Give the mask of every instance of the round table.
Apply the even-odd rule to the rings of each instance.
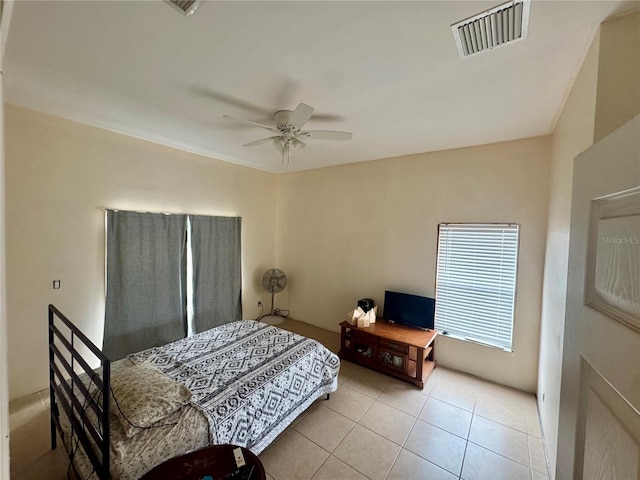
[[[140,480],[201,480],[205,475],[217,480],[237,469],[233,450],[240,447],[234,445],[223,444],[210,446],[172,458],[155,467],[144,475]],[[246,464],[255,466],[249,480],[266,480],[266,475],[259,458],[246,448],[241,447]]]

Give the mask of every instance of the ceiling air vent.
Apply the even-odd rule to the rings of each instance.
[[[170,4],[179,10],[187,16],[192,15],[196,11],[199,6],[201,2],[200,0],[165,0]]]
[[[489,10],[457,23],[451,26],[455,41],[461,58],[465,58],[515,41],[525,39],[527,35],[528,27],[530,0],[514,0],[500,5]]]

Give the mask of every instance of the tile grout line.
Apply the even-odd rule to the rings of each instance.
[[[467,451],[469,443],[469,440],[467,440],[465,446],[465,450],[463,455],[463,459],[460,467],[460,471],[458,477],[460,479],[462,479],[462,473],[464,469]]]
[[[385,477],[388,477],[400,453],[405,447],[406,443],[418,420],[422,420],[423,422],[459,438],[465,440],[465,451],[463,455],[463,460],[460,471],[456,476],[461,477],[462,471],[466,457],[469,442],[513,462],[528,468],[533,471],[539,472],[533,466],[531,451],[530,437],[534,437],[533,436],[509,425],[507,425],[499,421],[486,417],[476,412],[478,398],[479,394],[468,395],[474,397],[473,409],[470,413],[472,414],[472,420],[470,423],[466,438],[445,429],[426,420],[420,419],[420,415],[429,399],[433,398],[456,408],[469,412],[470,411],[457,405],[431,395],[432,393],[440,384],[446,385],[441,381],[445,379],[437,379],[430,391],[426,396],[425,403],[419,412],[415,415],[402,410],[381,400],[380,397],[387,389],[391,383],[387,384],[380,394],[375,398],[347,385],[342,385],[348,388],[364,395],[373,400],[396,410],[413,418],[412,424],[401,445],[400,444],[360,424],[360,421],[372,407],[373,402],[364,412],[356,423],[367,430],[395,444],[400,446],[400,450],[396,456],[390,468]],[[481,418],[495,423],[516,433],[525,434],[527,438],[528,458],[531,464],[527,465],[477,443],[469,440],[473,419],[476,415]],[[428,460],[418,454],[419,457],[427,461]],[[518,413],[524,414],[522,411]],[[354,425],[350,431],[356,426]]]
[[[333,412],[354,423],[354,424],[349,430],[343,439],[339,442],[337,446],[333,448],[334,449],[328,452],[331,456],[341,444],[348,435],[352,432],[356,425],[360,424],[340,413],[335,411],[329,407],[324,407],[329,409]],[[328,451],[326,448],[320,445],[315,441],[303,433],[299,431],[293,426],[292,428],[298,433],[322,449]],[[367,427],[362,427],[365,428]]]
[[[359,423],[379,399],[374,399],[374,401],[364,412],[357,421],[355,421],[344,415],[332,409],[332,411],[354,423],[354,424],[341,441],[329,454],[329,457],[323,462],[323,466],[330,456],[335,456],[334,453],[340,446],[357,425],[358,426],[400,447],[389,467],[384,479],[388,477],[403,448],[410,433],[418,418],[400,410],[390,405],[387,406],[399,412],[410,416],[413,420],[412,424],[407,435],[405,437],[402,444],[399,444],[379,433]],[[335,458],[367,478],[370,478],[365,473],[360,471],[354,466],[349,464],[337,457]],[[302,433],[295,430],[299,433],[322,449],[326,451],[323,447],[319,445],[314,441]],[[364,393],[352,388],[347,385],[342,385],[345,387],[369,397]],[[380,401],[381,404],[386,405],[384,402]],[[389,383],[383,391],[390,385]],[[319,469],[313,474],[315,475]]]
[[[531,438],[528,434],[527,437],[527,441],[529,457],[530,465],[530,469],[532,472],[533,468],[533,460],[532,453]],[[528,430],[528,425],[527,428]]]
[[[387,480],[396,463],[399,456],[403,449],[403,448],[401,445],[400,448],[394,458],[386,474],[385,475],[383,480]],[[405,437],[405,441],[406,443],[406,439]]]
[[[405,445],[418,419],[418,416],[412,416],[413,420],[412,424],[408,432],[403,441],[402,445],[400,445],[400,449],[394,459],[384,479],[387,480],[397,461],[400,454],[404,448]],[[428,394],[427,396],[427,400],[425,400],[425,405],[428,398]],[[422,411],[422,407],[418,414]],[[394,407],[389,406],[393,409]],[[423,407],[424,409],[424,404]],[[407,412],[402,412],[405,413]]]
[[[524,464],[505,455],[477,443],[473,441],[469,440],[468,443],[472,443],[474,445],[506,459],[512,462],[522,466],[526,467],[531,470],[533,468],[529,465]]]
[[[425,420],[420,419],[419,416],[422,411],[431,397],[431,394],[438,385],[441,379],[437,378],[435,383],[428,395],[422,408],[419,414],[415,418],[414,424],[412,426],[409,434],[406,438],[401,449],[403,449],[409,436],[415,425],[419,420],[438,429],[462,439],[463,438],[438,426],[430,423]],[[460,478],[460,474],[456,474],[445,468],[435,463],[424,457],[418,453],[413,451],[409,449],[405,449],[409,452],[417,456],[427,462],[432,464],[458,478]],[[464,464],[464,453],[463,455],[463,461],[460,466],[460,473],[462,472],[462,468]],[[465,455],[468,442],[465,438]],[[439,400],[437,397],[433,397],[434,399]],[[475,401],[474,403],[474,409],[475,407]],[[448,404],[454,406],[456,405]],[[395,460],[394,463],[395,466]]]
[[[471,429],[473,424],[473,420],[476,414],[476,409],[478,401],[478,395],[474,395],[474,403],[472,413],[471,420],[467,434],[465,449],[463,456],[462,465],[461,463],[460,471],[458,476],[460,480],[463,480],[462,474],[463,474],[465,463],[467,459],[467,452],[470,441],[469,438],[471,434]]]
[[[329,454],[328,456],[322,463],[313,473],[309,479],[310,480],[313,478],[327,461],[332,456],[354,470],[361,474],[367,478],[370,478],[354,466],[347,463],[338,457],[334,455],[334,453],[344,441],[345,438],[352,432],[356,425],[359,425],[359,420],[355,421],[346,416],[341,413],[334,410],[329,407],[325,407],[330,409],[333,412],[345,418],[354,423],[345,436],[332,451],[329,451],[312,439],[308,437],[303,433],[295,429],[295,425],[291,427],[298,433],[318,447]],[[362,415],[360,419],[364,416],[371,406],[369,406]],[[344,385],[347,388],[351,388]],[[364,429],[365,427],[361,425]],[[317,405],[319,406],[323,404]]]

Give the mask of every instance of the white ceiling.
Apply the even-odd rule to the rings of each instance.
[[[162,1],[16,1],[13,11],[4,62],[4,95],[7,102],[227,161],[275,172],[282,171],[280,154],[268,143],[251,148],[242,144],[271,135],[267,131],[222,119],[228,114],[271,125],[274,111],[295,108],[301,101],[314,107],[316,114],[304,128],[353,131],[352,142],[309,140],[306,149],[292,153],[290,171],[510,140],[551,133],[600,21],[639,7],[639,1],[532,1],[528,39],[464,60],[459,59],[450,25],[496,5],[502,1],[385,2],[287,2],[259,1],[204,2],[192,17],[186,17]]]

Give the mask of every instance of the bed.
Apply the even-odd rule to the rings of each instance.
[[[137,479],[156,465],[170,458],[207,445],[229,443],[245,447],[258,455],[303,412],[318,399],[336,390],[340,363],[338,357],[316,341],[254,320],[232,322],[175,342],[136,353],[113,363],[69,320],[55,306],[49,305],[49,354],[52,449],[57,447],[57,432],[79,477],[122,480]]]

